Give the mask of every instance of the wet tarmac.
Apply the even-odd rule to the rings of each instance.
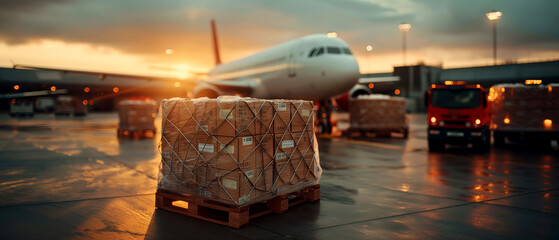
[[[116,138],[117,114],[91,114],[84,118],[55,118],[51,115],[39,115],[30,119],[12,119],[4,115],[0,115],[0,239],[185,239],[399,239],[558,239],[559,213],[559,150],[527,149],[521,145],[503,149],[493,149],[485,153],[476,153],[467,148],[455,147],[443,153],[428,153],[427,148],[425,115],[410,115],[410,135],[409,139],[395,138],[364,138],[358,139],[320,138],[320,157],[324,172],[321,180],[322,198],[319,203],[298,205],[281,215],[272,214],[252,220],[247,228],[235,229],[160,210],[154,210],[158,160],[158,138],[145,140],[120,140]]]

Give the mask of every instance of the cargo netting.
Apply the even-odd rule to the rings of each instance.
[[[163,100],[161,104],[162,122],[162,133],[160,145],[161,161],[159,166],[158,189],[209,199],[228,204],[242,206],[270,199],[277,196],[305,189],[318,183],[322,170],[320,166],[318,147],[314,129],[314,118],[315,110],[312,102],[300,100],[268,100],[233,97],[220,97],[216,99],[201,98],[195,99],[176,98]]]

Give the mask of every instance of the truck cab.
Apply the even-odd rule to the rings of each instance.
[[[471,143],[475,149],[483,151],[488,149],[490,145],[490,109],[487,102],[487,95],[486,90],[479,85],[468,85],[463,82],[459,82],[445,81],[445,84],[438,85],[433,84],[425,96],[425,101],[428,111],[428,145],[430,151],[444,150],[447,143],[452,144],[459,144],[466,145]]]

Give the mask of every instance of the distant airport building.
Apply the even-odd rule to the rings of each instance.
[[[469,67],[445,69],[435,66],[429,66],[422,64],[407,66],[395,66],[393,73],[362,74],[362,78],[370,79],[371,84],[369,84],[373,93],[377,93],[401,96],[407,98],[407,108],[409,112],[422,112],[426,110],[423,104],[423,93],[428,90],[431,84],[442,84],[446,81],[463,81],[473,84],[479,84],[484,87],[488,87],[502,83],[523,83],[528,79],[541,79],[543,84],[554,83],[559,83],[559,61],[547,61],[545,62],[521,63],[515,63],[491,66]]]

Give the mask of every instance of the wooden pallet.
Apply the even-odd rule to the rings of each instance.
[[[154,138],[155,136],[155,131],[154,129],[142,130],[133,130],[117,129],[117,134],[118,138],[138,139],[149,138]]]
[[[394,133],[400,134],[404,137],[402,138],[407,138],[409,133],[409,129],[407,128],[396,128],[376,129],[355,129],[349,128],[345,133],[345,135],[351,138],[356,136],[361,137],[366,137],[370,134],[374,134],[377,137],[391,137],[393,132]]]
[[[320,187],[318,184],[303,190],[279,196],[269,200],[242,207],[217,202],[212,200],[160,190],[156,191],[156,208],[165,210],[176,213],[235,228],[241,228],[247,226],[250,219],[262,216],[271,213],[275,213],[280,214],[285,212],[292,206],[306,202],[316,202],[320,200]]]

